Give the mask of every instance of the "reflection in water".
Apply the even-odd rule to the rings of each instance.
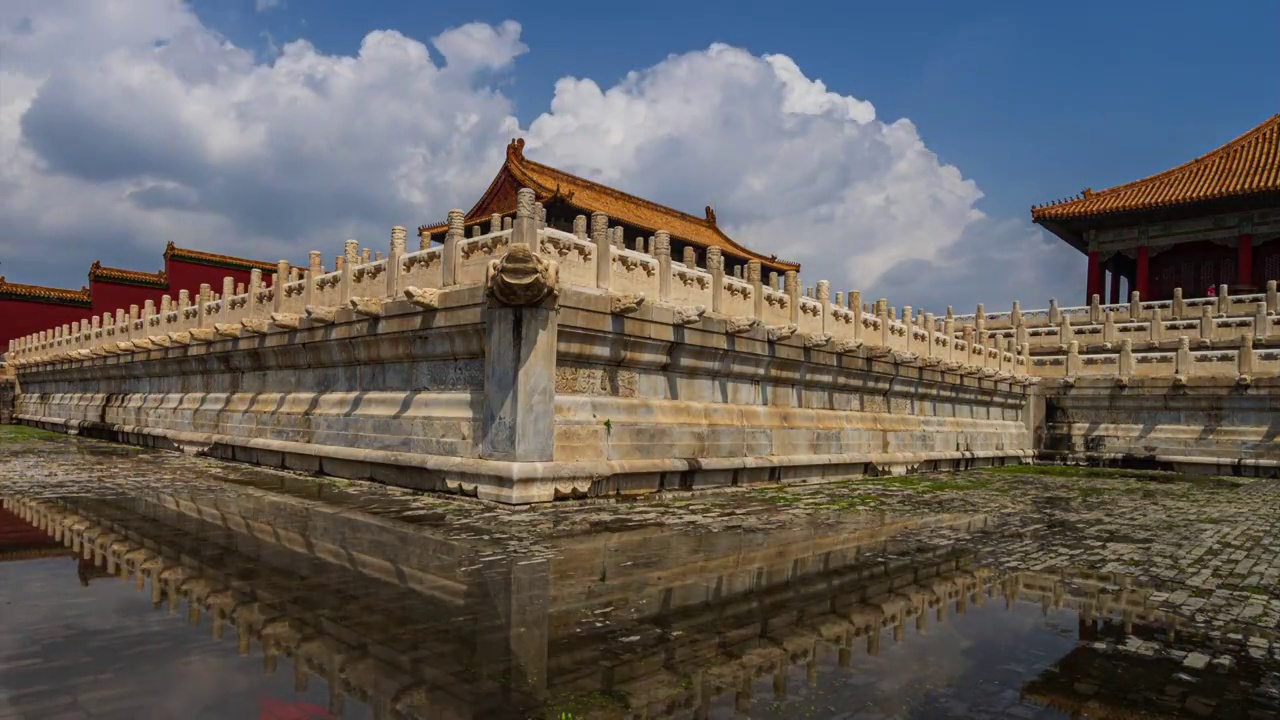
[[[559,539],[552,553],[517,553],[479,537],[453,537],[368,515],[250,497],[153,496],[132,498],[5,499],[0,514],[0,559],[29,561],[0,565],[0,708],[39,718],[85,708],[123,717],[228,718],[437,718],[612,717],[682,718],[779,717],[1170,717],[1182,714],[1243,717],[1274,706],[1275,664],[1253,638],[1209,638],[1149,600],[1156,589],[1109,575],[1007,572],[983,564],[981,548],[925,542],[934,527],[853,528],[835,523],[767,533],[679,533],[650,528]],[[40,693],[51,673],[77,689]],[[948,519],[963,529],[982,528],[985,518]],[[1219,644],[1201,663],[1198,646]],[[144,592],[158,613],[137,599]]]

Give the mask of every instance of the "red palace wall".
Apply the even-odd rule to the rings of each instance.
[[[177,259],[169,259],[165,265],[170,288],[167,292],[176,301],[180,290],[188,290],[194,300],[201,283],[209,283],[214,293],[222,293],[223,278],[229,276],[234,278],[237,284],[243,283],[248,288],[250,271],[203,265]],[[270,273],[264,270],[263,285],[270,285]],[[160,300],[156,297],[157,305]]]
[[[202,283],[208,283],[215,293],[221,294],[223,279],[229,276],[235,279],[236,284],[249,285],[250,271],[203,265],[170,258],[166,263],[167,287],[159,288],[100,279],[91,279],[90,286],[94,314],[114,313],[118,309],[128,310],[130,306],[135,304],[142,308],[147,300],[152,300],[158,308],[163,295],[168,294],[175,303],[181,290],[189,290],[193,303]],[[271,279],[268,274],[264,281],[268,285]]]
[[[128,310],[130,305],[135,304],[141,308],[148,299],[154,300],[158,305],[160,297],[167,291],[161,289],[95,279],[91,279],[89,284],[91,293],[92,305],[92,314],[100,316],[107,312],[114,316],[117,309]]]
[[[89,307],[80,307],[60,303],[10,299],[0,299],[0,353],[7,352],[9,340],[74,322],[79,322],[91,316],[92,312]]]

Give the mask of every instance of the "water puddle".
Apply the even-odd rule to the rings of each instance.
[[[1280,709],[1280,666],[1271,637],[1259,629],[1207,626],[1162,604],[1171,591],[1149,580],[1118,575],[1001,566],[985,543],[999,543],[982,518],[955,518],[884,532],[829,523],[768,530],[675,531],[656,523],[559,537],[523,552],[481,533],[466,535],[353,511],[353,505],[286,502],[303,489],[256,487],[284,495],[230,493],[101,497],[4,497],[0,518],[0,718],[242,719],[387,718],[563,719],[612,718],[1059,718],[1274,717]],[[936,541],[953,526],[977,533],[973,543]]]

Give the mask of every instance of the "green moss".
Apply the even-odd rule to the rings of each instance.
[[[1120,479],[1150,481],[1164,483],[1174,482],[1213,487],[1238,487],[1241,483],[1238,479],[1222,476],[1189,474],[1166,471],[1095,467],[1074,465],[1047,465],[1016,465],[985,469],[984,473],[999,475],[1011,475],[1027,477],[1049,477],[1095,479]]]
[[[551,698],[545,704],[545,710],[540,717],[546,720],[611,720],[624,718],[629,710],[629,703],[620,694],[607,694],[600,692],[589,692],[562,695]]]
[[[0,443],[9,442],[34,441],[64,439],[69,436],[58,433],[22,425],[0,425]]]

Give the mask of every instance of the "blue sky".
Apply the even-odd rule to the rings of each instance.
[[[304,37],[328,53],[354,54],[365,32],[391,27],[421,40],[465,22],[519,20],[530,52],[517,60],[518,71],[508,90],[523,126],[547,108],[555,80],[564,76],[590,77],[604,86],[668,56],[722,42],[754,52],[789,54],[809,77],[823,80],[831,90],[873,102],[881,119],[911,118],[928,146],[975,181],[986,195],[978,206],[996,216],[1028,213],[1030,205],[1075,193],[1087,186],[1099,189],[1163,170],[1227,141],[1280,110],[1280,3],[1261,0],[1213,3],[1182,0],[1079,0],[1069,3],[991,1],[825,2],[697,1],[605,2],[528,2],[283,0],[268,12],[255,12],[254,0],[199,0],[195,6],[201,17],[245,47],[265,46],[264,32],[280,43]]]
[[[1085,258],[1029,223],[1030,205],[1143,177],[1212,149],[1280,111],[1280,2],[1016,2],[782,3],[738,2],[558,3],[293,0],[6,0],[0,7],[0,265],[10,280],[78,288],[90,263],[156,270],[165,243],[257,258],[303,260],[312,248],[334,256],[346,237],[384,247],[390,226],[439,222],[451,207],[469,208],[497,170],[508,138],[524,135],[530,157],[692,213],[713,204],[722,228],[753,249],[801,262],[806,285],[821,279],[914,308],[1042,306],[1053,296],[1069,304],[1083,300]]]

